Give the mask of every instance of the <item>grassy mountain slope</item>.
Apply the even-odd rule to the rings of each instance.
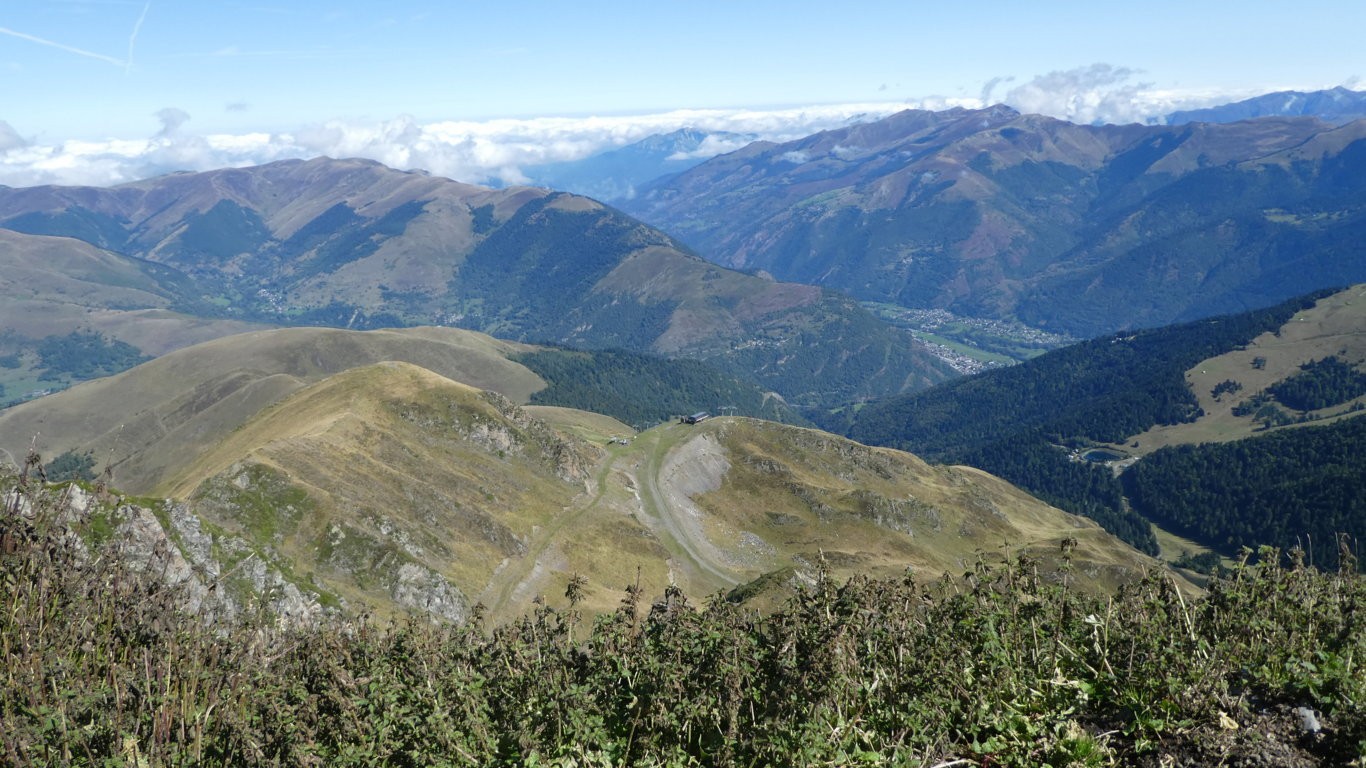
[[[1102,337],[1056,350],[1017,366],[976,375],[921,393],[869,405],[857,413],[851,435],[878,444],[895,444],[939,458],[956,456],[1009,436],[1032,430],[1052,435],[1117,443],[1156,424],[1171,425],[1195,421],[1200,415],[1200,404],[1184,373],[1209,358],[1249,344],[1264,333],[1275,333],[1298,313],[1313,307],[1320,295],[1307,296],[1263,310],[1168,327]]]
[[[54,456],[68,450],[93,451],[101,462],[113,458],[116,484],[129,491],[143,493],[160,483],[167,472],[217,443],[265,407],[322,378],[357,367],[389,360],[409,362],[471,385],[496,391],[522,402],[545,383],[506,356],[529,348],[466,331],[430,328],[361,332],[299,327],[225,337],[172,353],[114,377],[87,382],[70,390],[0,412],[0,447],[17,463],[37,435],[42,452]]]
[[[1317,424],[1229,442],[1167,447],[1150,454],[1126,470],[1122,477],[1126,494],[1137,511],[1162,524],[1233,555],[1244,547],[1274,546],[1285,550],[1301,548],[1307,561],[1324,569],[1351,568],[1360,562],[1361,541],[1366,538],[1366,462],[1362,461],[1362,447],[1366,442],[1366,418],[1349,418],[1325,425]]]
[[[167,495],[189,499],[199,516],[255,543],[326,594],[385,613],[400,607],[462,621],[488,578],[505,558],[521,555],[534,526],[546,523],[581,486],[595,451],[582,441],[564,438],[499,395],[486,393],[405,363],[379,363],[333,375],[264,410],[161,484]]]
[[[1160,425],[1127,437],[1123,449],[1135,455],[1144,455],[1164,446],[1229,441],[1248,437],[1266,429],[1267,421],[1259,419],[1255,410],[1237,414],[1238,406],[1301,372],[1303,365],[1328,358],[1341,359],[1361,370],[1366,370],[1366,286],[1359,285],[1319,300],[1313,306],[1303,309],[1278,328],[1262,333],[1242,347],[1202,360],[1190,366],[1183,375],[1199,405],[1200,417],[1188,423]],[[1326,421],[1347,413],[1365,398],[1356,397],[1322,408],[1302,412],[1277,401],[1272,404],[1292,421],[1305,417]]]
[[[644,427],[696,410],[727,408],[727,412],[803,422],[779,397],[746,380],[734,379],[700,362],[609,351],[578,351],[505,342],[471,331],[430,327],[361,332],[319,328],[278,329],[219,339],[174,352],[119,375],[95,381],[0,413],[0,450],[17,463],[36,435],[38,449],[50,460],[71,450],[99,464],[112,459],[117,484],[129,491],[146,492],[192,456],[222,440],[260,410],[327,376],[384,361],[405,361],[469,385],[498,392],[515,402],[590,408]]]
[[[834,130],[782,144],[755,144],[656,183],[622,205],[641,218],[672,233],[719,263],[840,289],[860,299],[917,308],[943,308],[965,316],[1013,319],[1082,337],[1139,326],[1155,326],[1273,303],[1311,290],[1366,280],[1358,245],[1366,231],[1363,209],[1366,121],[1336,127],[1308,118],[1278,118],[1226,125],[1146,126],[1081,126],[995,107],[986,110],[906,111],[875,123]]]
[[[177,174],[109,189],[39,187],[0,190],[0,226],[29,233],[76,237],[111,250],[173,268],[193,281],[189,294],[198,312],[287,324],[365,328],[433,323],[471,328],[506,338],[708,359],[720,368],[756,378],[795,401],[820,402],[896,392],[948,378],[953,372],[902,333],[890,328],[847,299],[807,286],[787,285],[717,267],[687,252],[667,236],[590,199],[533,188],[488,190],[418,173],[402,173],[368,161],[321,159],[193,174]]]
[[[1105,587],[1133,578],[1151,562],[1082,519],[1066,515],[991,477],[969,468],[931,468],[912,456],[866,447],[813,430],[727,416],[692,426],[671,422],[638,434],[608,417],[561,408],[521,409],[505,397],[454,381],[422,365],[392,360],[401,355],[526,396],[540,379],[504,356],[524,348],[466,332],[442,329],[371,332],[291,329],[216,341],[158,359],[116,377],[81,385],[48,401],[64,407],[43,415],[34,402],[1,417],[0,434],[10,436],[22,418],[57,435],[103,435],[74,445],[106,451],[116,438],[115,484],[136,478],[139,490],[185,500],[198,529],[252,555],[307,596],[387,613],[414,609],[461,620],[480,602],[494,618],[519,615],[537,595],[561,594],[576,573],[590,578],[584,607],[609,611],[635,582],[651,593],[675,583],[696,599],[723,590],[768,603],[814,573],[823,555],[836,574],[898,573],[909,566],[925,577],[966,569],[981,553],[1032,554],[1050,571],[1062,539],[1077,539],[1077,581]],[[235,561],[212,563],[214,573],[233,571]],[[258,365],[251,369],[234,355],[249,355]]]
[[[692,437],[677,450],[686,451],[699,441],[707,446],[693,462],[722,459],[727,466],[717,487],[708,489],[695,499],[704,516],[701,527],[711,541],[728,542],[767,572],[796,564],[808,567],[823,556],[835,574],[893,575],[907,567],[930,574],[964,572],[981,554],[1010,557],[1025,554],[1051,568],[1058,564],[1062,540],[1075,537],[1083,554],[1077,564],[1088,582],[1109,588],[1132,579],[1148,561],[1088,520],[1065,514],[991,475],[969,467],[931,466],[912,454],[867,447],[821,432],[750,420],[718,423]]]
[[[1031,555],[1051,574],[1064,539],[1076,539],[1076,580],[1105,589],[1136,578],[1152,562],[1083,519],[1061,513],[995,478],[968,468],[933,468],[906,454],[861,446],[822,432],[746,419],[714,419],[695,427],[673,424],[656,427],[618,445],[602,438],[625,427],[559,409],[549,415],[559,430],[497,396],[481,393],[407,364],[385,363],[331,376],[261,413],[166,482],[160,491],[186,499],[211,524],[249,540],[321,593],[383,612],[431,606],[460,617],[478,600],[494,618],[519,615],[537,595],[559,595],[576,574],[588,578],[584,608],[610,611],[632,583],[657,592],[675,583],[697,599],[723,589],[766,606],[814,575],[822,556],[835,575],[898,574],[910,567],[923,577],[962,572],[981,556]]]

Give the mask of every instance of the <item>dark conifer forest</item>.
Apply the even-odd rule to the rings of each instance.
[[[1306,426],[1228,443],[1161,448],[1127,470],[1121,479],[1134,510],[1169,528],[1215,546],[1230,554],[1245,546],[1267,545],[1305,548],[1313,564],[1337,569],[1343,562],[1336,538],[1342,533],[1350,537],[1353,554],[1366,533],[1366,420],[1357,416],[1324,426]]]
[[[1092,442],[1118,442],[1158,424],[1177,424],[1197,418],[1200,405],[1184,379],[1184,372],[1199,361],[1244,345],[1260,334],[1280,327],[1295,314],[1331,292],[1324,291],[1301,297],[1270,308],[1163,328],[1115,334],[1050,352],[1021,365],[982,373],[917,393],[870,404],[859,412],[849,432],[855,440],[912,451],[937,462],[970,464],[1000,476],[1071,512],[1087,515],[1140,550],[1155,554],[1157,544],[1144,518],[1123,507],[1121,487],[1108,468],[1076,461],[1069,449]]]

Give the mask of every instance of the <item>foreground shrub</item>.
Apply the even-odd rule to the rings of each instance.
[[[645,766],[815,765],[962,766],[1159,764],[1173,756],[1214,763],[1238,751],[1280,747],[1303,759],[1343,765],[1366,756],[1365,583],[1355,568],[1325,574],[1268,550],[1246,560],[1195,600],[1160,571],[1110,597],[1086,594],[1041,577],[1027,559],[926,584],[913,579],[835,583],[823,576],[774,614],[759,616],[718,597],[699,607],[673,588],[648,607],[635,587],[615,613],[588,619],[575,610],[583,581],[573,580],[564,609],[541,604],[519,621],[497,627],[436,625],[420,618],[381,627],[360,617],[286,629],[261,612],[226,624],[183,613],[181,596],[154,573],[135,573],[120,559],[118,537],[91,538],[64,509],[60,489],[12,475],[0,482],[5,500],[0,529],[0,758],[12,765]],[[1314,711],[1319,730],[1275,730],[1298,706]],[[1269,729],[1280,744],[1258,742]]]

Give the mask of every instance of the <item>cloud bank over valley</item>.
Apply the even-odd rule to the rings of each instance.
[[[682,128],[750,135],[779,142],[858,122],[878,119],[905,109],[975,108],[999,101],[1017,109],[1081,123],[1159,122],[1168,112],[1240,99],[1253,94],[1160,90],[1135,79],[1142,74],[1129,68],[1100,63],[1071,70],[1050,72],[1021,83],[1004,77],[990,79],[976,97],[931,97],[905,100],[761,109],[683,109],[643,114],[421,122],[406,114],[387,119],[334,119],[302,126],[288,132],[196,133],[193,115],[171,104],[149,116],[147,137],[49,142],[24,135],[22,116],[0,114],[0,184],[17,187],[47,184],[110,186],[174,172],[260,164],[282,159],[324,156],[368,158],[404,170],[420,170],[470,183],[493,185],[525,183],[525,169],[544,163],[574,160]],[[701,149],[716,155],[739,147],[714,141]],[[244,103],[226,104],[226,111],[243,111]]]

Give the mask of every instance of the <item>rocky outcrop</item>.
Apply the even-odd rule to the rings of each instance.
[[[302,589],[285,577],[282,569],[263,558],[241,539],[206,528],[188,505],[170,502],[134,503],[113,495],[92,492],[74,483],[59,487],[29,487],[24,494],[12,489],[5,497],[6,513],[32,518],[45,513],[68,533],[61,539],[74,550],[79,561],[94,556],[112,556],[131,571],[177,591],[182,609],[211,621],[235,618],[261,607],[284,623],[313,623],[323,614],[316,595]]]

